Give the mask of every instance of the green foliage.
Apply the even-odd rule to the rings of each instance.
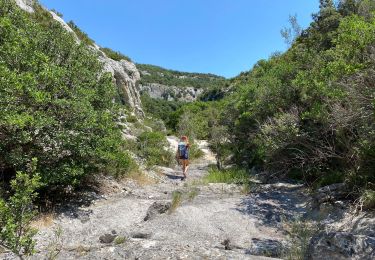
[[[117,245],[124,244],[126,241],[126,237],[122,236],[117,236],[114,241],[114,244]]]
[[[166,85],[170,86],[187,87],[201,88],[208,89],[219,86],[224,86],[226,82],[225,78],[211,74],[193,73],[182,72],[171,70],[165,69],[157,66],[144,64],[137,64],[137,68],[142,72],[142,78],[140,82],[142,85],[153,83],[157,83]]]
[[[208,182],[209,183],[227,183],[242,184],[249,183],[250,177],[246,170],[237,168],[231,168],[220,170],[216,168],[211,168],[208,173],[209,174],[204,177],[204,181]]]
[[[146,131],[138,136],[137,147],[137,153],[141,158],[145,159],[148,166],[152,166],[156,165],[163,166],[171,166],[174,161],[174,156],[172,152],[168,150],[169,144],[164,134],[160,132],[148,132]]]
[[[189,158],[192,160],[201,158],[204,154],[203,152],[196,143],[192,143],[190,144],[189,153]]]
[[[360,200],[363,205],[364,208],[367,209],[375,209],[375,191],[373,190],[365,190],[362,194]]]
[[[117,61],[126,60],[130,62],[131,62],[131,59],[127,56],[121,53],[122,52],[115,51],[109,48],[100,48],[101,52],[102,51],[110,58]]]
[[[179,108],[183,106],[184,102],[174,101],[170,101],[162,99],[152,99],[149,95],[144,93],[141,96],[142,105],[145,112],[155,118],[163,120],[167,128],[172,131],[175,131],[178,119],[178,112],[176,112]]]
[[[87,45],[94,45],[95,42],[83,31],[73,22],[75,21],[70,21],[66,24],[68,24],[70,28],[74,31],[78,38],[81,42]]]
[[[306,259],[306,255],[310,241],[314,234],[316,234],[321,228],[319,224],[302,220],[299,219],[288,223],[284,224],[286,229],[287,229],[289,234],[288,238],[290,246],[284,253],[284,258],[290,260],[302,260]]]
[[[34,253],[35,242],[33,241],[33,237],[37,231],[29,226],[36,214],[33,208],[33,202],[38,194],[34,191],[39,188],[41,184],[40,181],[41,179],[38,173],[31,177],[28,173],[18,172],[15,179],[11,181],[12,194],[8,200],[0,199],[0,244],[11,250],[14,253],[18,255],[30,255]],[[35,161],[33,161],[32,169],[35,170]]]
[[[375,154],[374,93],[374,76],[375,62],[373,52],[375,44],[375,19],[372,13],[375,9],[373,1],[363,1],[342,0],[336,5],[332,0],[320,0],[320,11],[313,15],[313,22],[308,29],[301,31],[294,17],[290,18],[295,36],[290,42],[291,46],[287,52],[274,54],[267,60],[261,60],[252,69],[227,82],[209,86],[201,97],[204,102],[195,102],[169,108],[173,104],[163,101],[156,105],[148,101],[148,111],[155,109],[162,119],[166,121],[168,128],[180,135],[186,135],[193,139],[208,139],[212,150],[217,154],[217,165],[219,169],[228,158],[241,167],[264,169],[274,176],[291,176],[317,187],[344,181],[356,188],[374,189]],[[144,81],[178,85],[172,78],[181,74],[173,75],[163,69],[146,65],[139,65],[140,69],[150,73]],[[292,29],[286,32],[292,34]]]
[[[115,122],[119,115],[119,107],[111,101],[116,95],[110,74],[102,74],[102,66],[93,52],[83,43],[77,44],[73,36],[67,32],[44,11],[38,9],[34,15],[22,11],[10,0],[0,2],[0,145],[0,170],[10,177],[17,171],[25,171],[32,158],[38,158],[38,171],[45,188],[64,185],[79,185],[85,176],[101,172],[112,173],[116,175],[123,174],[132,166],[130,157],[126,153],[120,130]]]

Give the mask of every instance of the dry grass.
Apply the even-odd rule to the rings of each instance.
[[[285,230],[289,233],[289,241],[291,246],[285,253],[284,258],[290,260],[304,260],[305,258],[309,243],[312,236],[322,229],[321,224],[304,220],[296,220],[291,222],[284,222],[284,226]]]
[[[169,214],[173,213],[180,205],[182,202],[182,192],[178,191],[174,191],[172,194],[172,199],[171,206],[169,210]]]
[[[88,246],[81,245],[77,246],[74,250],[81,256],[83,256],[86,255],[89,251],[90,253],[91,248]]]
[[[133,171],[135,172],[132,172],[128,175],[125,177],[128,179],[130,179],[134,181],[140,186],[145,186],[155,184],[157,183],[157,180],[147,175],[146,173],[138,171]]]
[[[199,189],[195,187],[193,188],[189,191],[187,195],[190,202],[191,201],[199,194]]]
[[[53,213],[42,213],[44,214],[40,214],[31,224],[32,227],[37,229],[51,227],[55,218],[55,214]]]

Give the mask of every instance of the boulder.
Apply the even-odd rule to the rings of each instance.
[[[375,259],[375,237],[373,237],[362,235],[354,235],[348,232],[321,232],[312,238],[308,247],[306,258],[311,260],[326,259],[334,260],[353,259],[357,259],[366,260]]]
[[[168,211],[171,206],[171,202],[154,202],[149,208],[144,219],[145,222],[154,218],[158,215],[162,214]]]
[[[343,200],[347,199],[348,193],[346,185],[343,183],[337,183],[335,184],[329,185],[321,188],[317,190],[313,196],[313,200],[314,206],[319,207],[321,203],[329,202],[333,202],[339,200]]]
[[[113,242],[117,236],[117,234],[113,234],[113,232],[110,234],[105,234],[100,236],[99,239],[100,242],[105,244],[109,244]]]
[[[262,239],[253,238],[252,241],[252,245],[250,249],[246,250],[246,253],[252,255],[264,256],[273,257],[281,257],[282,254],[284,250],[284,246],[280,241],[268,239],[260,240]]]

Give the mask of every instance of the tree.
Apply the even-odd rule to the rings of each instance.
[[[338,10],[340,14],[344,16],[348,16],[354,14],[356,14],[358,11],[358,5],[356,0],[340,0],[338,6]]]
[[[289,18],[289,22],[291,27],[289,28],[284,27],[281,31],[281,34],[284,39],[286,44],[289,46],[291,46],[297,38],[301,35],[302,31],[302,29],[297,20],[297,15],[290,15]]]
[[[33,200],[35,200],[37,196],[35,190],[39,188],[41,184],[40,181],[40,176],[37,174],[33,174],[18,172],[15,179],[11,181],[11,186],[13,194],[8,200],[0,199],[0,244],[12,251],[14,253],[20,256],[25,255],[30,255],[34,253],[35,242],[33,241],[33,237],[36,233],[36,230],[30,227],[31,222],[37,213],[33,209]],[[32,172],[35,172],[36,160],[33,159]]]

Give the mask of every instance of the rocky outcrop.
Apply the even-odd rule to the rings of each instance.
[[[33,3],[34,5],[34,0],[15,0],[18,6],[22,9],[30,13],[33,13],[34,12]]]
[[[144,115],[142,107],[138,85],[138,81],[140,80],[140,74],[135,65],[135,64],[126,60],[116,61],[108,57],[100,50],[99,46],[95,45],[89,47],[98,54],[98,59],[103,63],[104,71],[112,74],[114,84],[116,85],[121,102],[135,112],[138,116],[143,117]],[[18,6],[22,9],[30,13],[34,12],[34,0],[15,0]],[[81,42],[77,36],[72,29],[63,19],[53,12],[51,10],[51,14],[54,20],[61,24],[62,27],[67,31],[73,34],[77,41],[77,42]]]
[[[152,98],[169,100],[172,101],[172,100],[190,102],[197,100],[198,96],[203,93],[203,89],[199,88],[189,87],[169,86],[161,84],[155,83],[151,83],[149,84],[140,85],[140,88],[141,92],[146,93]]]
[[[373,237],[362,235],[355,235],[351,233],[347,232],[323,232],[312,238],[309,246],[307,255],[307,259],[315,260],[326,259],[338,260],[347,259],[361,259],[366,260],[375,259],[375,238]]]
[[[121,102],[126,105],[133,109],[136,114],[140,116],[144,116],[140,96],[140,90],[138,86],[138,82],[140,79],[140,74],[135,65],[135,64],[126,60],[116,61],[109,58],[102,52],[98,49],[99,55],[99,59],[104,65],[104,70],[111,73],[113,77],[113,81],[117,88]]]

